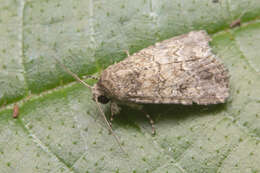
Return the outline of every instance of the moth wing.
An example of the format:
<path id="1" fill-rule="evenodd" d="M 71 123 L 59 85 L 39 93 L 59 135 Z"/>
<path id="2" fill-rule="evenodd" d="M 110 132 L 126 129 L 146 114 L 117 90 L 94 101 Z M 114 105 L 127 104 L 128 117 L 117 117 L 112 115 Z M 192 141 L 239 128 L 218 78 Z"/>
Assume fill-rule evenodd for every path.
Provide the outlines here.
<path id="1" fill-rule="evenodd" d="M 229 95 L 228 90 L 228 83 L 229 79 L 227 70 L 211 51 L 208 43 L 210 38 L 205 31 L 196 31 L 166 40 L 144 49 L 120 62 L 109 67 L 102 74 L 99 83 L 105 91 L 108 96 L 119 101 L 127 102 L 146 103 L 170 104 L 174 103 L 189 104 L 195 103 L 200 104 L 210 104 L 223 103 Z"/>

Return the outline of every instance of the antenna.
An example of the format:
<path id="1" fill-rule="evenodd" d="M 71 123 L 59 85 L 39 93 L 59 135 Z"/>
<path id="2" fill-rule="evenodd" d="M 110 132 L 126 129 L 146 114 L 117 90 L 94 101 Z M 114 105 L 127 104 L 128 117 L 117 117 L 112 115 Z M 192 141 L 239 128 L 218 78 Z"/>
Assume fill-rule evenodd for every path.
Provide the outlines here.
<path id="1" fill-rule="evenodd" d="M 125 153 L 126 153 L 124 149 L 122 147 L 119 139 L 117 135 L 116 136 L 112 129 L 103 111 L 101 108 L 100 103 L 99 104 L 96 97 L 95 100 L 95 101 L 98 106 L 98 108 L 102 115 L 103 119 L 104 119 L 107 126 L 109 130 L 112 134 L 116 140 L 121 150 Z"/>
<path id="2" fill-rule="evenodd" d="M 101 113 L 106 125 L 107 125 L 108 129 L 111 133 L 115 139 L 118 144 L 120 148 L 123 152 L 124 153 L 126 154 L 126 152 L 122 147 L 120 141 L 118 137 L 113 131 L 103 111 L 101 108 L 100 104 L 97 100 L 97 98 L 95 98 L 95 101 L 98 106 L 98 108 L 100 112 Z M 89 85 L 78 77 L 77 75 L 70 70 L 55 57 L 54 58 L 59 65 L 68 73 L 75 79 L 79 82 L 86 86 L 87 88 L 92 89 L 92 86 Z"/>
<path id="3" fill-rule="evenodd" d="M 86 86 L 87 88 L 92 89 L 92 87 L 82 80 L 74 73 L 70 70 L 56 58 L 54 56 L 54 58 L 59 65 L 68 73 L 75 79 L 79 82 Z"/>

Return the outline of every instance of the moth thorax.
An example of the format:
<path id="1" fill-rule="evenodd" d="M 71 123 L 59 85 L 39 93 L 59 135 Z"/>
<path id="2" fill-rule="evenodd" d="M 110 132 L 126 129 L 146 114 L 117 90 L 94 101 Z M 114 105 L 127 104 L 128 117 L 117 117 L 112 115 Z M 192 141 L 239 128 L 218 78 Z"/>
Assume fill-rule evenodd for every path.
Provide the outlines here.
<path id="1" fill-rule="evenodd" d="M 93 87 L 92 90 L 93 98 L 94 102 L 96 100 L 101 103 L 103 104 L 107 104 L 110 100 L 106 95 L 105 93 L 101 88 L 97 82 Z"/>

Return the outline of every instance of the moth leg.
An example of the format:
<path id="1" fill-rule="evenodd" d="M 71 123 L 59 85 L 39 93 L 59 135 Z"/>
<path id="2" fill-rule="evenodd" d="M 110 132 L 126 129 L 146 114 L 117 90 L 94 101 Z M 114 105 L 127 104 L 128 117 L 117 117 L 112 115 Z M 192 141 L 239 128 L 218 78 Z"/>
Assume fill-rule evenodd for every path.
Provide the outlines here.
<path id="1" fill-rule="evenodd" d="M 99 78 L 95 76 L 85 76 L 81 77 L 84 79 L 88 79 L 91 78 L 89 79 L 99 80 Z"/>
<path id="2" fill-rule="evenodd" d="M 110 109 L 111 113 L 110 122 L 110 126 L 113 125 L 111 124 L 115 116 L 115 115 L 120 113 L 121 109 L 115 102 L 111 102 Z"/>
<path id="3" fill-rule="evenodd" d="M 156 133 L 154 125 L 154 122 L 149 114 L 143 110 L 141 111 L 144 113 L 146 117 L 149 121 L 151 125 L 152 129 L 152 135 L 155 135 Z"/>
<path id="4" fill-rule="evenodd" d="M 128 50 L 125 50 L 125 52 L 129 58 L 130 55 Z"/>
<path id="5" fill-rule="evenodd" d="M 145 115 L 146 117 L 149 121 L 152 127 L 152 135 L 155 135 L 156 131 L 155 132 L 154 122 L 149 114 L 145 111 L 144 112 L 143 105 L 138 104 L 134 103 L 127 103 L 126 105 L 134 109 L 142 111 Z"/>
<path id="6" fill-rule="evenodd" d="M 110 118 L 110 123 L 109 121 L 111 128 L 112 126 L 112 121 L 114 120 L 115 114 L 113 112 L 111 106 L 110 108 L 111 115 Z"/>

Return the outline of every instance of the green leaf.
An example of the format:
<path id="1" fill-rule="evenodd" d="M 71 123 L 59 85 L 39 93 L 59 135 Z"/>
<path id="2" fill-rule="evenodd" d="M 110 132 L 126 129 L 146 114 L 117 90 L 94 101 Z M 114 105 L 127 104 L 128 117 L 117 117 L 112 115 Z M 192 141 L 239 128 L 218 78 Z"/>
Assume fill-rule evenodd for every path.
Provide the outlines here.
<path id="1" fill-rule="evenodd" d="M 0 172 L 75 172 L 79 173 L 102 172 L 136 173 L 143 172 L 165 173 L 170 172 L 260 172 L 260 98 L 260 45 L 260 4 L 258 0 L 247 1 L 209 0 L 205 1 L 185 0 L 164 1 L 132 0 L 87 1 L 81 0 L 1 0 L 0 5 L 0 101 L 1 108 L 0 115 Z M 118 136 L 127 155 L 122 152 L 100 117 L 100 113 L 92 99 L 92 92 L 79 84 L 56 63 L 55 57 L 79 76 L 99 73 L 110 65 L 125 58 L 125 49 L 133 53 L 156 42 L 187 32 L 201 29 L 207 30 L 212 36 L 211 46 L 230 71 L 230 98 L 226 104 L 205 106 L 161 105 L 146 105 L 145 109 L 150 113 L 156 124 L 157 136 L 151 136 L 151 126 L 142 113 L 127 107 L 118 115 L 113 123 L 114 132 Z M 12 109 L 14 102 L 20 106 L 18 119 L 12 118 Z M 228 25 L 240 17 L 242 26 L 231 29 Z M 109 106 L 104 106 L 105 113 L 109 115 Z M 87 80 L 91 85 L 96 81 Z"/>

